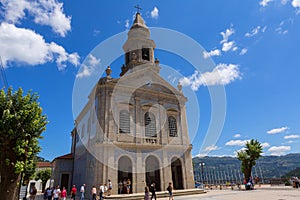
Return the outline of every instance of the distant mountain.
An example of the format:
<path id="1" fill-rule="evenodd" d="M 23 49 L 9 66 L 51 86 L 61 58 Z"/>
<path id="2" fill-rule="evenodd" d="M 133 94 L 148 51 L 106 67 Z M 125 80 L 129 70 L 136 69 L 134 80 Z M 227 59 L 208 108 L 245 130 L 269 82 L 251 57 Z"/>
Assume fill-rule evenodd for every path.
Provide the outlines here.
<path id="1" fill-rule="evenodd" d="M 243 176 L 240 170 L 240 162 L 237 158 L 231 157 L 193 157 L 194 168 L 194 172 L 196 181 L 202 181 L 203 178 L 205 182 L 209 182 L 217 181 L 221 182 L 228 181 L 238 181 L 243 179 Z M 273 178 L 279 178 L 300 166 L 300 153 L 296 153 L 294 154 L 290 154 L 283 156 L 264 156 L 257 160 L 256 165 L 253 169 L 252 173 L 253 177 L 258 176 L 261 180 Z M 200 163 L 205 163 L 203 166 L 203 174 L 202 172 Z"/>
<path id="2" fill-rule="evenodd" d="M 300 178 L 300 167 L 297 167 L 297 168 L 285 174 L 283 177 L 284 178 L 296 177 Z"/>

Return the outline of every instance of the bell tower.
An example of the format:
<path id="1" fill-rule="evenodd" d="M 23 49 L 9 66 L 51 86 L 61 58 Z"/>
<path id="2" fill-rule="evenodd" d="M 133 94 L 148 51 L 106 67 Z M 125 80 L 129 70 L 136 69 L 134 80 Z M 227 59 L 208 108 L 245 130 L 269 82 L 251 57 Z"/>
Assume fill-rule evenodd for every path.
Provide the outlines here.
<path id="1" fill-rule="evenodd" d="M 123 44 L 123 49 L 125 53 L 125 65 L 122 66 L 122 71 L 120 75 L 124 75 L 127 71 L 136 67 L 137 66 L 144 64 L 155 64 L 157 61 L 154 60 L 154 50 L 156 46 L 154 41 L 150 38 L 150 32 L 139 12 L 137 12 L 133 24 L 130 29 L 128 33 L 128 38 L 124 45 Z"/>

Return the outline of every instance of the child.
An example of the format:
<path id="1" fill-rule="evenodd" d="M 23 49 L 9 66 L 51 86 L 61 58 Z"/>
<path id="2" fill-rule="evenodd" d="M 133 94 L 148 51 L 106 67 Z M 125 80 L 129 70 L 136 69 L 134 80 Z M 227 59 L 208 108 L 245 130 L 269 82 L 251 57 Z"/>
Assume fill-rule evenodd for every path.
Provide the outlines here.
<path id="1" fill-rule="evenodd" d="M 170 182 L 168 187 L 167 190 L 169 193 L 169 200 L 174 200 L 172 190 L 173 190 L 172 183 Z"/>

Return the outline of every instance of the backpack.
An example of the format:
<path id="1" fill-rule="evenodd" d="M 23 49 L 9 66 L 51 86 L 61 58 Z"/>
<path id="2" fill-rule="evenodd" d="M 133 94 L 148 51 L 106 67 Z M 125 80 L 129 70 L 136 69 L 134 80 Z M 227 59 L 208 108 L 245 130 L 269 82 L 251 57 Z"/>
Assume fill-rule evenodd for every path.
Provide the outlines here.
<path id="1" fill-rule="evenodd" d="M 154 187 L 152 186 L 150 186 L 150 192 L 154 193 L 152 192 L 154 192 Z"/>
<path id="2" fill-rule="evenodd" d="M 167 191 L 171 191 L 171 187 L 169 185 L 167 188 Z"/>

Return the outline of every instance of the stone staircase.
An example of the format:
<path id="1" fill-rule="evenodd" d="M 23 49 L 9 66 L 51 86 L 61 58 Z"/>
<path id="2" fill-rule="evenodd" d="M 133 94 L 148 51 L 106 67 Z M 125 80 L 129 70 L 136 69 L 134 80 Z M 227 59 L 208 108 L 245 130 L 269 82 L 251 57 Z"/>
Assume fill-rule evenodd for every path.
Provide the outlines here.
<path id="1" fill-rule="evenodd" d="M 105 199 L 118 200 L 143 200 L 144 198 L 144 193 L 136 193 L 134 194 L 126 194 L 116 195 L 106 196 Z M 173 196 L 183 196 L 199 194 L 206 193 L 204 190 L 200 189 L 188 189 L 186 190 L 177 190 L 173 191 Z M 168 197 L 169 195 L 167 191 L 164 191 L 160 192 L 156 192 L 157 199 L 158 198 Z M 151 192 L 150 195 L 151 197 Z"/>

